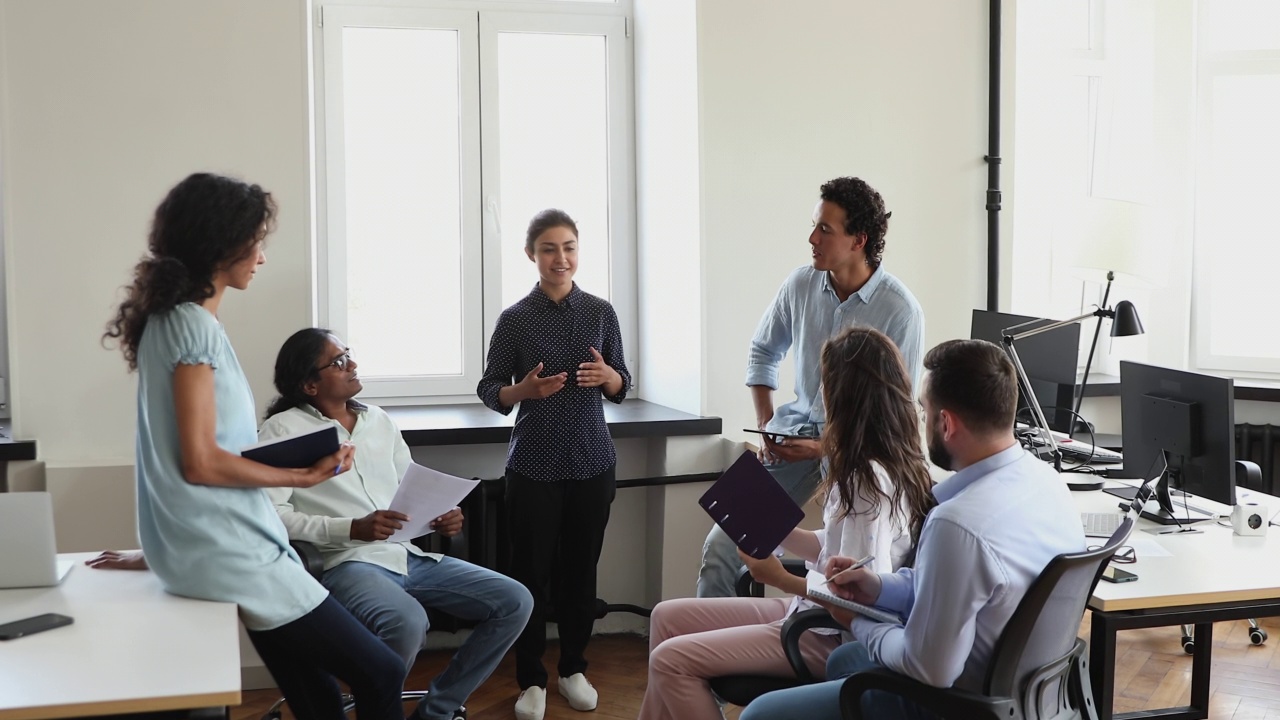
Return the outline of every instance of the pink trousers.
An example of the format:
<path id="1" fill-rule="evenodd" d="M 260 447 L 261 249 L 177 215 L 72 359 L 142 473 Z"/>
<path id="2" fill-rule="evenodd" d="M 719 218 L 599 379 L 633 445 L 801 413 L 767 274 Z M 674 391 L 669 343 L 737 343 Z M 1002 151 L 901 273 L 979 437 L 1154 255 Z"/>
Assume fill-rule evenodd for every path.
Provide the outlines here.
<path id="1" fill-rule="evenodd" d="M 661 602 L 654 608 L 650 621 L 650 647 L 648 683 L 638 720 L 720 720 L 723 716 L 709 688 L 708 678 L 733 674 L 791 676 L 793 672 L 783 652 L 780 633 L 790 602 L 789 598 L 734 598 L 675 599 Z M 805 632 L 800 645 L 805 662 L 816 677 L 824 678 L 826 658 L 840 643 L 840 636 Z"/>

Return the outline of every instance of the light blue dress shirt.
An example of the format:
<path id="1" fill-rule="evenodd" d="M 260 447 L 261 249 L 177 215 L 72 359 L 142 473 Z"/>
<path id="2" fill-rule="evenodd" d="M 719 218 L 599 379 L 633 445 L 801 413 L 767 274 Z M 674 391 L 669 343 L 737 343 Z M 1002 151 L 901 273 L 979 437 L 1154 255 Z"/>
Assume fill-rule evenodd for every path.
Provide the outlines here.
<path id="1" fill-rule="evenodd" d="M 880 575 L 883 586 L 876 605 L 907 616 L 906 626 L 883 624 L 859 616 L 852 625 L 854 637 L 865 644 L 874 662 L 936 687 L 955 687 L 980 692 L 995 643 L 1029 587 L 1054 556 L 1085 549 L 1083 529 L 1066 483 L 1049 467 L 1016 444 L 962 470 L 934 487 L 939 505 L 929 514 L 921 533 L 915 567 Z"/>
<path id="2" fill-rule="evenodd" d="M 286 530 L 264 489 L 216 487 L 189 483 L 183 475 L 180 444 L 174 405 L 173 378 L 177 364 L 206 365 L 213 367 L 216 419 L 216 443 L 233 454 L 257 441 L 254 398 L 222 325 L 204 308 L 188 302 L 149 319 L 138 349 L 138 387 L 136 459 L 139 535 L 148 563 L 170 593 L 193 598 L 237 603 L 242 621 L 249 630 L 270 630 L 307 615 L 327 597 L 328 592 L 308 574 L 289 545 Z"/>
<path id="3" fill-rule="evenodd" d="M 903 356 L 913 387 L 917 386 L 921 371 L 924 330 L 924 315 L 919 303 L 905 285 L 880 265 L 859 291 L 850 295 L 842 304 L 831 284 L 828 273 L 805 265 L 790 274 L 761 320 L 752 339 L 746 378 L 747 386 L 758 385 L 778 389 L 778 367 L 788 351 L 793 351 L 795 367 L 795 400 L 780 406 L 767 426 L 768 431 L 796 434 L 803 426 L 825 424 L 825 413 L 821 397 L 820 365 L 822 348 L 826 341 L 846 328 L 857 325 L 872 327 L 884 333 L 897 345 Z"/>

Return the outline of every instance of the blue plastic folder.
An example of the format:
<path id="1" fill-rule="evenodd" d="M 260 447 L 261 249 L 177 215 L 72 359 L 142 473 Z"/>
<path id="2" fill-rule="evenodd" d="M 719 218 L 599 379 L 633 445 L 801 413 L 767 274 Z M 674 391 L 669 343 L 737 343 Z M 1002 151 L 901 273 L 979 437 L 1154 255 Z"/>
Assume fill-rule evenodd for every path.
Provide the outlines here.
<path id="1" fill-rule="evenodd" d="M 338 451 L 340 443 L 336 427 L 331 425 L 310 432 L 273 439 L 246 448 L 239 453 L 246 458 L 279 468 L 308 468 L 321 459 Z"/>
<path id="2" fill-rule="evenodd" d="M 744 452 L 699 499 L 699 504 L 744 553 L 758 559 L 766 558 L 800 522 L 805 513 L 788 495 L 752 452 Z"/>

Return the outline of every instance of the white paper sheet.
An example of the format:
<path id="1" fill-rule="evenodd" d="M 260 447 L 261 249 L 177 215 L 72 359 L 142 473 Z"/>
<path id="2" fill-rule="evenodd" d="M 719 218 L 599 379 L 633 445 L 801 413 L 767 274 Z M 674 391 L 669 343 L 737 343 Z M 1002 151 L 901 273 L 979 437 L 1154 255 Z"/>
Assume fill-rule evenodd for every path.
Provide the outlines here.
<path id="1" fill-rule="evenodd" d="M 480 481 L 461 478 L 439 472 L 411 462 L 388 509 L 409 515 L 410 520 L 388 538 L 387 542 L 397 542 L 412 539 L 433 532 L 430 523 L 459 505 Z"/>

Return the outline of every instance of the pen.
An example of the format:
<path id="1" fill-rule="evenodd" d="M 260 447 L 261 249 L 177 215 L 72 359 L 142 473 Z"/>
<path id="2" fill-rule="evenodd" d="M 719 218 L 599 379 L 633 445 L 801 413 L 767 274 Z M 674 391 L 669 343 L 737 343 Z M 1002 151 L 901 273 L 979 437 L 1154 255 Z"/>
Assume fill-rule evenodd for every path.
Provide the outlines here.
<path id="1" fill-rule="evenodd" d="M 335 476 L 339 475 L 342 468 L 342 463 L 339 463 L 335 468 L 333 475 Z"/>
<path id="2" fill-rule="evenodd" d="M 839 572 L 826 580 L 825 583 L 830 584 L 839 576 L 853 570 L 861 568 L 867 565 L 875 559 L 874 555 L 869 554 L 861 559 L 857 560 L 853 565 Z"/>

